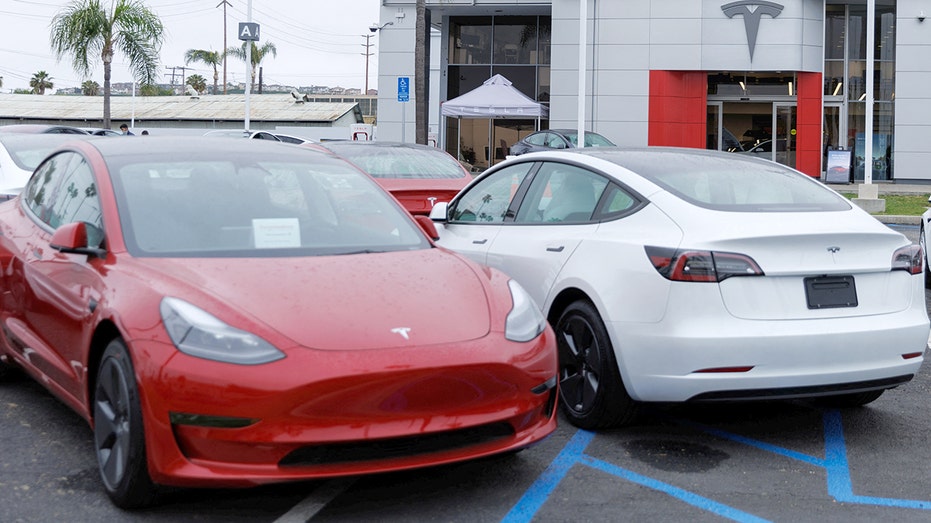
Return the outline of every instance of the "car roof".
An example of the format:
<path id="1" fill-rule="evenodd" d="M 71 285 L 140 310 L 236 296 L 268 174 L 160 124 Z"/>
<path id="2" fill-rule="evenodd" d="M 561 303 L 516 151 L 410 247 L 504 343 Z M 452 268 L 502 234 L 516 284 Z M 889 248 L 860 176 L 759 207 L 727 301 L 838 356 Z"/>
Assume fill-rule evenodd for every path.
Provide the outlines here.
<path id="1" fill-rule="evenodd" d="M 0 133 L 0 144 L 11 147 L 26 146 L 32 146 L 36 144 L 49 144 L 56 146 L 76 140 L 85 140 L 93 138 L 100 138 L 89 134 L 45 133 L 18 133 L 11 132 L 7 133 Z"/>
<path id="2" fill-rule="evenodd" d="M 36 133 L 59 134 L 89 134 L 82 129 L 75 127 L 63 125 L 39 124 L 9 124 L 0 126 L 0 133 Z M 64 133 L 60 133 L 48 132 L 55 130 L 64 130 Z"/>
<path id="3" fill-rule="evenodd" d="M 173 157 L 184 155 L 196 159 L 198 155 L 209 157 L 235 152 L 247 151 L 272 155 L 277 154 L 286 154 L 288 150 L 302 154 L 323 154 L 306 147 L 301 147 L 270 140 L 228 140 L 202 136 L 176 135 L 163 135 L 161 136 L 149 136 L 145 139 L 121 140 L 108 139 L 84 140 L 106 157 L 132 156 Z"/>
<path id="4" fill-rule="evenodd" d="M 581 156 L 588 156 L 601 159 L 625 168 L 636 173 L 645 174 L 668 170 L 699 167 L 703 164 L 717 162 L 722 159 L 735 162 L 750 162 L 769 166 L 778 165 L 770 161 L 724 151 L 694 148 L 663 146 L 630 147 L 626 146 L 592 147 L 565 149 L 527 153 L 517 158 L 526 161 L 545 157 L 570 161 Z"/>
<path id="5" fill-rule="evenodd" d="M 347 140 L 329 141 L 319 144 L 325 147 L 335 146 L 340 147 L 345 146 L 349 147 L 358 146 L 414 149 L 427 150 L 431 149 L 441 151 L 443 150 L 434 147 L 421 144 L 403 142 L 383 141 L 369 141 Z"/>

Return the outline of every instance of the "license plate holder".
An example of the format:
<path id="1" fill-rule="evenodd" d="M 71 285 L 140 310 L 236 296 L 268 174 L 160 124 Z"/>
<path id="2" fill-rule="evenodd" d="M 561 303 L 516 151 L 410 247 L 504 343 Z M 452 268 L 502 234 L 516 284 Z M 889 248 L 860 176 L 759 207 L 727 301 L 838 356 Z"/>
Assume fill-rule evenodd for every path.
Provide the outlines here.
<path id="1" fill-rule="evenodd" d="M 830 276 L 806 277 L 804 281 L 808 309 L 817 309 L 857 307 L 858 303 L 854 277 L 850 275 Z"/>

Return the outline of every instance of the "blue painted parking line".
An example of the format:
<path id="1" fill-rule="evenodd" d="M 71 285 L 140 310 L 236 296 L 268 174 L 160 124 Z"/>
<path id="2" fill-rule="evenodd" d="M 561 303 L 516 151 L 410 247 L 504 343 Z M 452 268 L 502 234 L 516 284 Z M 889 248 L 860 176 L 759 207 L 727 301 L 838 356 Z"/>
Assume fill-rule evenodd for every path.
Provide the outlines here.
<path id="1" fill-rule="evenodd" d="M 817 458 L 769 444 L 695 423 L 672 420 L 681 425 L 692 427 L 712 435 L 758 448 L 763 450 L 808 463 L 826 469 L 828 493 L 838 502 L 925 510 L 931 510 L 931 501 L 909 500 L 854 495 L 843 430 L 841 413 L 837 410 L 829 410 L 824 413 L 823 420 L 825 451 L 824 459 Z"/>
<path id="2" fill-rule="evenodd" d="M 740 522 L 752 523 L 768 521 L 751 515 L 688 491 L 616 466 L 584 454 L 585 447 L 595 438 L 595 433 L 579 429 L 574 436 L 502 521 L 508 523 L 529 522 L 546 501 L 571 468 L 577 464 L 585 465 L 664 493 L 706 511 Z"/>
<path id="3" fill-rule="evenodd" d="M 859 496 L 853 493 L 852 483 L 844 438 L 841 415 L 837 410 L 826 412 L 824 416 L 825 446 L 828 493 L 840 502 L 903 508 L 931 510 L 931 501 L 910 500 L 864 496 Z"/>
<path id="4" fill-rule="evenodd" d="M 593 468 L 666 494 L 708 512 L 739 522 L 758 522 L 766 520 L 677 487 L 586 455 L 584 451 L 596 435 L 592 432 L 579 429 L 557 456 L 505 517 L 502 522 L 513 523 L 530 521 L 542 507 L 572 467 L 579 464 Z M 823 414 L 825 458 L 815 457 L 697 423 L 673 420 L 677 424 L 690 427 L 711 435 L 750 446 L 825 469 L 826 473 L 828 494 L 838 502 L 899 508 L 931 510 L 931 501 L 900 499 L 855 495 L 848 462 L 841 415 L 838 410 L 829 410 Z"/>

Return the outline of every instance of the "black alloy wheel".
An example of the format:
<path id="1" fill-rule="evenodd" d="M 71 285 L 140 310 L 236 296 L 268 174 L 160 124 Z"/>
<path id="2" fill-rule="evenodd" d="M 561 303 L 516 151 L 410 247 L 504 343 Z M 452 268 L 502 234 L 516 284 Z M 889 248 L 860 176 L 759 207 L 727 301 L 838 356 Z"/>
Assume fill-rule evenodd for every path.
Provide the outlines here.
<path id="1" fill-rule="evenodd" d="M 622 381 L 609 337 L 600 316 L 592 304 L 586 301 L 577 301 L 570 305 L 562 314 L 556 326 L 560 373 L 560 404 L 564 413 L 572 424 L 585 429 L 605 428 L 623 425 L 632 422 L 637 413 L 637 404 L 629 396 Z"/>
<path id="2" fill-rule="evenodd" d="M 106 492 L 114 504 L 125 509 L 140 508 L 149 504 L 156 498 L 156 488 L 149 476 L 147 467 L 143 425 L 138 388 L 128 350 L 122 340 L 114 339 L 107 347 L 99 365 L 94 396 L 94 440 L 99 470 Z"/>

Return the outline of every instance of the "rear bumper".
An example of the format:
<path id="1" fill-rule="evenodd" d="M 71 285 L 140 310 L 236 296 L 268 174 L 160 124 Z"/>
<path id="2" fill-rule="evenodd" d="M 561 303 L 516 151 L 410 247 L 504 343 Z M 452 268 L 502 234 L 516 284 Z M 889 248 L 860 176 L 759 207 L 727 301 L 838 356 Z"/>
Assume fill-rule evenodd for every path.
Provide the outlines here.
<path id="1" fill-rule="evenodd" d="M 666 321 L 654 324 L 616 322 L 610 326 L 620 369 L 632 398 L 642 401 L 676 402 L 712 399 L 750 399 L 804 397 L 893 387 L 908 380 L 919 371 L 928 342 L 929 324 L 926 312 L 913 308 L 901 313 L 869 317 L 782 321 L 762 321 L 742 320 L 726 317 L 713 321 Z"/>

